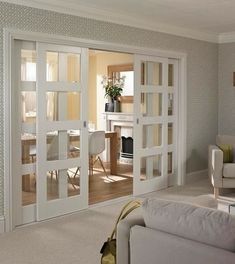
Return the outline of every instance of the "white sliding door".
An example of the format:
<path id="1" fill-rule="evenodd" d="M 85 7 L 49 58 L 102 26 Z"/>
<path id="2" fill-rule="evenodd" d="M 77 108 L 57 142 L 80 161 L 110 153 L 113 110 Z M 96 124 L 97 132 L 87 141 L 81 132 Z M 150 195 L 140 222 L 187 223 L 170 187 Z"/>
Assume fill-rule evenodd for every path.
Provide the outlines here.
<path id="1" fill-rule="evenodd" d="M 37 220 L 41 220 L 79 210 L 88 207 L 88 144 L 87 117 L 87 69 L 88 65 L 87 58 L 87 49 L 67 46 L 63 46 L 41 43 L 37 43 L 38 66 L 37 75 L 37 111 L 38 115 L 37 120 Z M 79 167 L 79 177 L 75 180 L 73 176 L 74 169 Z M 78 142 L 75 147 L 73 142 Z M 73 154 L 75 149 L 76 155 Z"/>
<path id="2" fill-rule="evenodd" d="M 177 120 L 178 112 L 177 108 L 178 72 L 178 64 L 177 60 L 171 60 L 167 58 L 163 58 L 151 56 L 136 55 L 134 67 L 135 79 L 134 102 L 134 113 L 135 117 L 134 122 L 134 195 L 155 191 L 161 189 L 166 188 L 174 182 L 176 169 L 177 137 Z"/>
<path id="3" fill-rule="evenodd" d="M 12 58 L 12 68 L 13 72 L 12 85 L 13 92 L 12 97 L 12 156 L 13 164 L 12 170 L 13 178 L 13 227 L 31 222 L 37 221 L 80 210 L 88 207 L 88 162 L 87 99 L 87 77 L 88 61 L 87 49 L 76 47 L 33 42 L 28 41 L 14 40 L 14 52 Z M 73 175 L 79 167 L 77 175 Z"/>

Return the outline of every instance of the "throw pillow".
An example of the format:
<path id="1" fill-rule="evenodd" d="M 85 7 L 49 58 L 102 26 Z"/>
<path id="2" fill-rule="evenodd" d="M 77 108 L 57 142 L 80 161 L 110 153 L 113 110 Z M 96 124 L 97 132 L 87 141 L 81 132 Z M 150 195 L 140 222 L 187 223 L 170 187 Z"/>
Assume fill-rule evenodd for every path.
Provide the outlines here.
<path id="1" fill-rule="evenodd" d="M 222 144 L 217 146 L 223 151 L 223 163 L 232 163 L 233 161 L 233 153 L 232 146 L 230 145 Z"/>

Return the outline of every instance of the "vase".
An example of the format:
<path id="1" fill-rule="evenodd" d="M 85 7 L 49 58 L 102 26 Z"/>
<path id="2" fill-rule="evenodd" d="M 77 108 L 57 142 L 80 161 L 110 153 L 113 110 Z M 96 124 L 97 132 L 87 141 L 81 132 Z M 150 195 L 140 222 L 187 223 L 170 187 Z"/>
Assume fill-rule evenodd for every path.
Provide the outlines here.
<path id="1" fill-rule="evenodd" d="M 113 101 L 114 103 L 114 112 L 120 112 L 121 111 L 121 107 L 120 102 L 119 100 L 115 100 Z"/>
<path id="2" fill-rule="evenodd" d="M 108 112 L 114 112 L 114 101 L 113 100 L 108 103 L 108 107 L 107 108 Z"/>

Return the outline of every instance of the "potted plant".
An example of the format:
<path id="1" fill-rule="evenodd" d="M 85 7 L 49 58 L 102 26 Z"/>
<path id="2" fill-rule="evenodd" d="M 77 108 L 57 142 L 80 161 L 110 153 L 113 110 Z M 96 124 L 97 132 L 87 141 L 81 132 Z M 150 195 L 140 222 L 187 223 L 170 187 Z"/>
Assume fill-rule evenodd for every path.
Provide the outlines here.
<path id="1" fill-rule="evenodd" d="M 104 89 L 105 89 L 105 97 L 108 98 L 108 106 L 106 109 L 107 111 L 112 112 L 120 112 L 120 97 L 123 91 L 125 77 L 115 78 L 116 79 L 110 78 L 105 77 L 107 76 L 103 76 L 102 84 Z"/>

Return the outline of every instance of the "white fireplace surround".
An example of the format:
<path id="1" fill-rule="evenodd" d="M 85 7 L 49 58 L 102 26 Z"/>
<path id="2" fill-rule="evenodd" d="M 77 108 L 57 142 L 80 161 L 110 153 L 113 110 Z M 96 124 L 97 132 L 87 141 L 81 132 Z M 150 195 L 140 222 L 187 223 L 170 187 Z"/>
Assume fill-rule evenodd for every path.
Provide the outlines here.
<path id="1" fill-rule="evenodd" d="M 108 131 L 115 131 L 115 127 L 120 127 L 121 131 L 120 137 L 121 136 L 128 137 L 132 137 L 133 139 L 133 113 L 113 112 L 107 112 L 103 113 L 105 124 L 105 130 Z M 109 155 L 108 151 L 106 153 L 106 160 L 109 160 Z M 107 146 L 106 150 L 108 150 L 109 150 L 109 146 Z M 108 141 L 107 144 L 109 144 Z"/>

